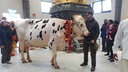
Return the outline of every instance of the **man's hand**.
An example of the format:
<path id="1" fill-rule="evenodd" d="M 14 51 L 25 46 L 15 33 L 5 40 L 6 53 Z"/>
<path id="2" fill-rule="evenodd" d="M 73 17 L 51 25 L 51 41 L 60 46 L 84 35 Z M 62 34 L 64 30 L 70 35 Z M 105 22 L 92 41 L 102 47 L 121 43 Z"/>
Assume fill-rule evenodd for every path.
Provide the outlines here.
<path id="1" fill-rule="evenodd" d="M 94 44 L 96 42 L 93 40 L 91 40 L 91 44 Z"/>
<path id="2" fill-rule="evenodd" d="M 1 47 L 0 45 L 0 48 L 4 48 L 3 44 Z"/>

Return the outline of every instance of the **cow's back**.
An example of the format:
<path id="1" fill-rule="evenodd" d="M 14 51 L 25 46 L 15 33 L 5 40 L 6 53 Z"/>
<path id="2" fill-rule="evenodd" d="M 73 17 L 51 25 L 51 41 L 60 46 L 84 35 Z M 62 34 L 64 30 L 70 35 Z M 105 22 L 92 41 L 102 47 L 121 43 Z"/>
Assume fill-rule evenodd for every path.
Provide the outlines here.
<path id="1" fill-rule="evenodd" d="M 19 23 L 24 25 L 19 25 L 18 27 L 20 34 L 20 35 L 24 35 L 25 36 L 24 38 L 26 45 L 32 46 L 43 47 L 47 46 L 49 41 L 50 41 L 51 38 L 55 37 L 57 33 L 54 32 L 57 32 L 58 26 L 62 27 L 64 25 L 65 21 L 65 20 L 55 18 L 52 18 L 48 19 L 29 19 L 28 21 L 28 19 L 24 21 L 21 23 Z M 25 28 L 20 28 L 20 27 L 24 27 Z"/>

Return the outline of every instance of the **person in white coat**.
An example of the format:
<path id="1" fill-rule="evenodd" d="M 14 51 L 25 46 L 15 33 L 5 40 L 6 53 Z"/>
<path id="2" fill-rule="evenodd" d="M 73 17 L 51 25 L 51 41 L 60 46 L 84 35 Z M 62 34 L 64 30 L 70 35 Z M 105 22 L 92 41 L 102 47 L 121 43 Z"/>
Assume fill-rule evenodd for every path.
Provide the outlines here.
<path id="1" fill-rule="evenodd" d="M 121 59 L 121 72 L 128 72 L 128 18 L 122 21 L 121 22 L 119 25 L 117 33 L 115 37 L 115 39 L 113 47 L 114 58 L 118 57 L 117 56 L 117 52 L 120 45 L 121 45 L 122 50 Z"/>

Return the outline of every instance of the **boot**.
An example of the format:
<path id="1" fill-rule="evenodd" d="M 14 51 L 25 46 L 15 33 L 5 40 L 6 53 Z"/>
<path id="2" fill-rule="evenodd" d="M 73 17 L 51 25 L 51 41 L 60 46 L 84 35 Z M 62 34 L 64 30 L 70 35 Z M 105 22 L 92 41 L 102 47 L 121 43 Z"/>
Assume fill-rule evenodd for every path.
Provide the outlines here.
<path id="1" fill-rule="evenodd" d="M 84 63 L 80 64 L 80 66 L 85 66 L 89 64 L 82 62 Z"/>
<path id="2" fill-rule="evenodd" d="M 93 67 L 92 66 L 91 71 L 95 71 L 95 67 Z"/>

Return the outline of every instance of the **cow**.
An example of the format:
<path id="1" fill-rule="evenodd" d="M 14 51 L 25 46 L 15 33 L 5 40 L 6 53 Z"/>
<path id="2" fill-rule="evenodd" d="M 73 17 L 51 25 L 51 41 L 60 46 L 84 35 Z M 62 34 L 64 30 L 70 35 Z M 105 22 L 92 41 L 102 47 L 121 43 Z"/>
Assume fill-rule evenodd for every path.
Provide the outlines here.
<path id="1" fill-rule="evenodd" d="M 29 51 L 29 47 L 33 47 L 31 46 L 38 47 L 44 47 L 49 46 L 52 50 L 52 57 L 51 61 L 52 67 L 53 65 L 55 69 L 59 69 L 60 68 L 57 63 L 56 59 L 57 55 L 57 51 L 62 50 L 65 48 L 65 32 L 66 32 L 65 28 L 65 24 L 67 20 L 65 20 L 57 18 L 51 18 L 47 19 L 23 19 L 15 21 L 15 23 L 17 34 L 18 37 L 21 50 L 22 62 L 22 63 L 26 63 L 26 61 L 24 57 L 24 46 L 28 47 L 27 48 L 27 58 L 28 62 L 32 62 L 32 60 L 30 58 Z M 89 35 L 89 32 L 87 28 L 86 27 L 84 19 L 81 15 L 74 15 L 72 20 L 72 26 L 74 31 L 73 32 L 78 35 L 82 35 L 87 36 Z"/>

